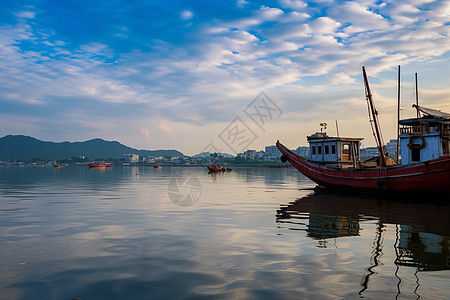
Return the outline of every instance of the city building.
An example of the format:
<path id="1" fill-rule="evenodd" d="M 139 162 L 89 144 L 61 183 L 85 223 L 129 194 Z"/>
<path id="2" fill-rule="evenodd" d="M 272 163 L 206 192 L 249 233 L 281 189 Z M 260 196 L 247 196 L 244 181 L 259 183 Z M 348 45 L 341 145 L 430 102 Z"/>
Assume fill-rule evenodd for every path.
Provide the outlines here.
<path id="1" fill-rule="evenodd" d="M 374 157 L 378 157 L 379 153 L 378 147 L 366 147 L 368 148 L 364 148 L 360 149 L 360 157 L 361 161 L 365 161 L 370 159 Z"/>
<path id="2" fill-rule="evenodd" d="M 386 145 L 385 147 L 387 152 L 388 152 L 388 156 L 393 157 L 391 158 L 396 158 L 397 154 L 397 140 L 395 139 L 391 139 Z"/>
<path id="3" fill-rule="evenodd" d="M 265 148 L 265 152 L 269 160 L 275 159 L 279 159 L 280 158 L 282 154 L 281 153 L 275 145 L 270 145 L 272 146 L 266 146 Z"/>
<path id="4" fill-rule="evenodd" d="M 264 160 L 264 158 L 266 155 L 266 153 L 265 152 L 261 150 L 262 151 L 257 151 L 256 154 L 256 159 L 259 160 Z"/>
<path id="5" fill-rule="evenodd" d="M 133 154 L 123 154 L 123 156 L 121 160 L 124 163 L 138 163 L 139 161 L 139 155 Z"/>
<path id="6" fill-rule="evenodd" d="M 247 150 L 242 154 L 244 154 L 244 158 L 250 160 L 255 160 L 256 156 L 256 150 Z"/>
<path id="7" fill-rule="evenodd" d="M 309 158 L 310 156 L 310 147 L 308 146 L 299 146 L 295 151 L 297 154 L 298 155 L 305 158 Z"/>
<path id="8" fill-rule="evenodd" d="M 172 163 L 177 164 L 184 164 L 185 162 L 185 161 L 184 157 L 172 157 L 171 160 Z"/>

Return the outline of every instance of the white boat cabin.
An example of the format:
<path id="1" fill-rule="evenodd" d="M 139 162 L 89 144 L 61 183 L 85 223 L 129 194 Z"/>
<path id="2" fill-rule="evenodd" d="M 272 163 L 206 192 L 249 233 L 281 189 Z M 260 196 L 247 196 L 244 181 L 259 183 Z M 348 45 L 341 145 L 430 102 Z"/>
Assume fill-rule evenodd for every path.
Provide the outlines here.
<path id="1" fill-rule="evenodd" d="M 405 165 L 413 163 L 426 161 L 449 155 L 450 141 L 450 114 L 442 112 L 437 110 L 425 108 L 414 105 L 413 106 L 424 115 L 420 118 L 407 119 L 399 121 L 400 126 L 400 144 L 401 164 Z"/>
<path id="2" fill-rule="evenodd" d="M 315 134 L 307 137 L 310 147 L 310 160 L 317 163 L 326 164 L 331 167 L 348 168 L 355 168 L 360 166 L 360 142 L 364 139 L 362 138 L 329 137 L 325 132 L 323 133 L 316 132 Z"/>

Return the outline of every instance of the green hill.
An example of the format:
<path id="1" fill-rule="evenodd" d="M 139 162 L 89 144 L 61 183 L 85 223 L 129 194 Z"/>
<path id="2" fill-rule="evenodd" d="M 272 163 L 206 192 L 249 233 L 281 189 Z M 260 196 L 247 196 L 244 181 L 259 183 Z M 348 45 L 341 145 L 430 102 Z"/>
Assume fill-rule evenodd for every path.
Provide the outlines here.
<path id="1" fill-rule="evenodd" d="M 116 141 L 107 141 L 98 138 L 82 142 L 63 142 L 59 143 L 42 141 L 29 136 L 17 135 L 8 135 L 0 138 L 0 160 L 30 160 L 36 158 L 43 160 L 58 160 L 67 159 L 76 156 L 85 156 L 90 159 L 105 158 L 120 158 L 125 154 L 137 154 L 141 156 L 167 156 L 169 157 L 184 156 L 182 153 L 176 150 L 139 150 L 125 146 Z"/>

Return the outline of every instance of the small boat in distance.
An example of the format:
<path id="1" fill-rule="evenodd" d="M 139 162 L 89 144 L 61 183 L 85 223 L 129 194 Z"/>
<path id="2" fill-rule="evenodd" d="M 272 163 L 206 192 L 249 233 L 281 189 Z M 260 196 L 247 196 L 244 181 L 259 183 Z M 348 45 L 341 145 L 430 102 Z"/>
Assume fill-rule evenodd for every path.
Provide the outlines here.
<path id="1" fill-rule="evenodd" d="M 399 120 L 399 140 L 401 160 L 396 163 L 393 159 L 388 157 L 383 141 L 378 120 L 378 113 L 375 109 L 365 70 L 363 66 L 363 74 L 368 105 L 374 127 L 373 129 L 378 149 L 379 155 L 374 161 L 360 161 L 360 142 L 362 138 L 329 137 L 325 132 L 319 132 L 307 137 L 310 146 L 310 159 L 305 159 L 290 150 L 278 141 L 276 145 L 281 153 L 282 162 L 289 162 L 300 172 L 320 186 L 342 190 L 359 192 L 380 193 L 400 192 L 419 193 L 433 193 L 450 194 L 450 114 L 414 105 L 417 110 L 417 118 Z M 423 116 L 419 117 L 420 112 Z"/>
<path id="2" fill-rule="evenodd" d="M 55 168 L 61 168 L 64 166 L 55 164 L 52 166 Z"/>
<path id="3" fill-rule="evenodd" d="M 112 165 L 110 164 L 88 164 L 89 168 L 101 168 L 112 167 Z"/>
<path id="4" fill-rule="evenodd" d="M 154 165 L 153 168 L 158 169 L 162 168 L 162 166 L 156 165 Z"/>
<path id="5" fill-rule="evenodd" d="M 226 170 L 224 167 L 225 166 L 217 165 L 209 165 L 211 166 L 207 166 L 208 170 L 211 172 L 222 172 Z"/>
<path id="6" fill-rule="evenodd" d="M 226 169 L 221 163 L 219 158 L 218 158 L 216 153 L 212 155 L 209 165 L 207 167 L 210 173 L 225 172 L 226 170 Z"/>

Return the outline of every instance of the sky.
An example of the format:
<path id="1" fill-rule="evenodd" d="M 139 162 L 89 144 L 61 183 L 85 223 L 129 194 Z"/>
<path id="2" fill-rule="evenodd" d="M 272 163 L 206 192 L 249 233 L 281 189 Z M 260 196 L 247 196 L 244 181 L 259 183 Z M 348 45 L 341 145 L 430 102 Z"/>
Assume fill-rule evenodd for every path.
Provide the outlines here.
<path id="1" fill-rule="evenodd" d="M 225 1 L 74 0 L 40 0 L 12 1 L 3 2 L 0 12 L 0 136 L 11 134 L 27 135 L 46 141 L 83 141 L 95 138 L 116 141 L 138 149 L 176 149 L 189 156 L 205 151 L 235 154 L 246 149 L 261 150 L 279 140 L 291 149 L 307 144 L 306 137 L 321 129 L 320 123 L 327 123 L 326 132 L 332 136 L 363 137 L 363 146 L 375 146 L 369 120 L 361 70 L 365 66 L 379 116 L 385 142 L 396 137 L 397 103 L 397 68 L 401 65 L 401 118 L 414 117 L 415 111 L 410 107 L 415 101 L 414 73 L 418 73 L 419 105 L 450 112 L 450 2 L 429 0 L 381 1 L 290 0 L 264 1 L 241 0 Z"/>

